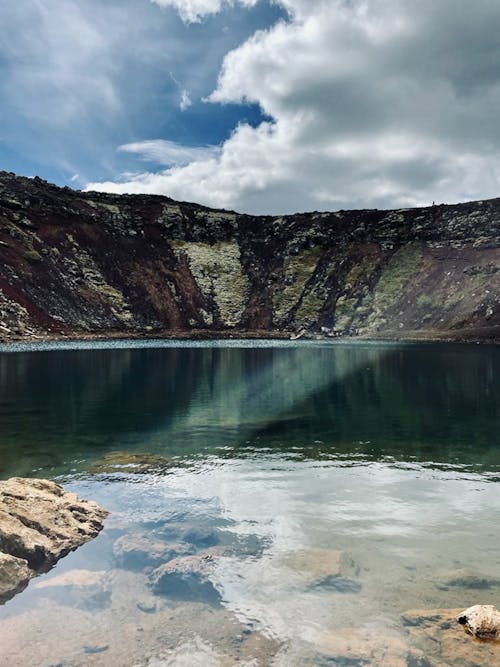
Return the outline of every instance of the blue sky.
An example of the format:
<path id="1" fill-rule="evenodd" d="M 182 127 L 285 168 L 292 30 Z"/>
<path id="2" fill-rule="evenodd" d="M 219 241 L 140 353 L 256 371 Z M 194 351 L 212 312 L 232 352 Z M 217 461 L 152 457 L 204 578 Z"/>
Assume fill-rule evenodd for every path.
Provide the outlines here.
<path id="1" fill-rule="evenodd" d="M 1 87 L 0 122 L 0 168 L 26 175 L 39 175 L 59 184 L 81 186 L 89 181 L 105 180 L 143 167 L 138 158 L 117 148 L 122 145 L 150 139 L 164 139 L 189 146 L 220 145 L 240 122 L 258 125 L 264 117 L 257 104 L 214 105 L 202 101 L 215 87 L 224 55 L 259 30 L 287 16 L 281 7 L 260 1 L 255 7 L 228 6 L 198 22 L 184 22 L 175 7 L 161 7 L 147 0 L 44 0 L 10 0 L 0 5 L 0 75 Z"/>
<path id="2" fill-rule="evenodd" d="M 232 0 L 5 0 L 0 6 L 0 168 L 78 188 L 110 191 L 159 193 L 186 200 L 253 213 L 278 213 L 346 208 L 411 206 L 499 196 L 500 192 L 500 130 L 497 117 L 500 106 L 500 3 L 496 0 L 438 0 Z"/>

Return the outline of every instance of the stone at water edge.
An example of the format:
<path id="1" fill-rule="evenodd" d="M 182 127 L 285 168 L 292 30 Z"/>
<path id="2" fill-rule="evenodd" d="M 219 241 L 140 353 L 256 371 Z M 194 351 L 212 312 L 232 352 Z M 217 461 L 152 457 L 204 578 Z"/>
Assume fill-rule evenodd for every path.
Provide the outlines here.
<path id="1" fill-rule="evenodd" d="M 66 491 L 59 485 L 52 481 L 40 479 L 13 478 L 0 482 L 0 604 L 6 601 L 22 590 L 27 584 L 28 579 L 48 570 L 61 558 L 96 536 L 103 527 L 103 521 L 108 512 L 92 501 L 80 500 L 75 493 Z"/>
<path id="2" fill-rule="evenodd" d="M 457 621 L 464 626 L 466 631 L 475 637 L 482 639 L 500 639 L 500 612 L 492 605 L 475 605 L 465 610 L 457 616 Z"/>
<path id="3" fill-rule="evenodd" d="M 31 577 L 31 571 L 26 560 L 22 559 L 0 552 L 0 603 L 5 600 L 22 591 L 28 584 Z"/>

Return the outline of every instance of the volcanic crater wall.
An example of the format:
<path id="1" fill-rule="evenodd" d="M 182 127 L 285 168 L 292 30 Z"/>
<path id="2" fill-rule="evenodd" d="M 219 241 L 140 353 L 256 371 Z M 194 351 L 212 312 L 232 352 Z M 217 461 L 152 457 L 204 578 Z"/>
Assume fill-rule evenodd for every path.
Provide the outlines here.
<path id="1" fill-rule="evenodd" d="M 0 335 L 3 339 L 66 335 L 296 335 L 304 333 L 340 336 L 498 339 L 500 335 L 500 199 L 393 211 L 363 210 L 299 214 L 279 217 L 242 215 L 155 196 L 84 193 L 0 171 Z"/>

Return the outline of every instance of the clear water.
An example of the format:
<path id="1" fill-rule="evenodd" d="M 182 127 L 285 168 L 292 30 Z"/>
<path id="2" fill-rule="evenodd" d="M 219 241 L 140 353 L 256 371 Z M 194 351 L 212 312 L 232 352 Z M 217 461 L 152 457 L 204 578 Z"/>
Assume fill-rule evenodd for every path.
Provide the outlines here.
<path id="1" fill-rule="evenodd" d="M 129 343 L 41 346 L 34 352 L 18 346 L 0 348 L 0 475 L 49 477 L 108 508 L 111 513 L 100 536 L 59 562 L 52 572 L 32 581 L 27 590 L 0 608 L 0 665 L 133 665 L 155 667 L 163 665 L 467 665 L 481 664 L 452 655 L 427 637 L 418 644 L 429 662 L 398 658 L 400 644 L 413 645 L 400 615 L 411 609 L 464 608 L 476 603 L 500 605 L 500 491 L 500 348 L 480 346 L 297 342 L 296 343 Z M 151 588 L 151 572 L 165 559 L 169 546 L 180 556 L 215 553 L 207 581 L 161 590 Z M 131 556 L 124 557 L 119 545 L 141 544 Z M 342 551 L 342 572 L 327 569 Z M 126 453 L 149 454 L 146 460 L 124 458 Z"/>

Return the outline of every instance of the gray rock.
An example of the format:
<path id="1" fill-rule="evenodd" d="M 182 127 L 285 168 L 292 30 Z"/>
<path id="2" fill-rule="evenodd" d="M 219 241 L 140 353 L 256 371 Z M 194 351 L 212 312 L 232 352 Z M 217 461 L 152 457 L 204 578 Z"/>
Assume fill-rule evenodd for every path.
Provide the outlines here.
<path id="1" fill-rule="evenodd" d="M 0 552 L 0 603 L 3 603 L 25 588 L 28 584 L 31 575 L 31 571 L 26 560 L 22 559 Z"/>
<path id="2" fill-rule="evenodd" d="M 12 478 L 0 483 L 0 553 L 3 554 L 0 569 L 0 602 L 7 600 L 25 587 L 28 575 L 32 577 L 49 570 L 59 559 L 97 535 L 102 528 L 107 511 L 91 501 L 80 500 L 75 494 L 64 490 L 61 486 L 51 481 L 39 479 Z"/>

